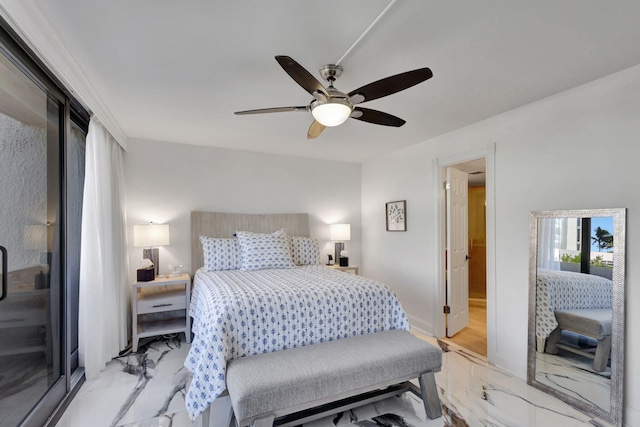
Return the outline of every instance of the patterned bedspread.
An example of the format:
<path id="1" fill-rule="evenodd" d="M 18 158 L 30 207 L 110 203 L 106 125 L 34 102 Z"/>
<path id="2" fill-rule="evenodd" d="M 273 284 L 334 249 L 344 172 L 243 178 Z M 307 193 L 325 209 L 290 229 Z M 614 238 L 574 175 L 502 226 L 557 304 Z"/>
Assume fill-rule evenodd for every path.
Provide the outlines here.
<path id="1" fill-rule="evenodd" d="M 319 266 L 306 266 L 293 269 L 275 269 L 246 272 L 235 270 L 210 273 L 201 268 L 195 274 L 190 314 L 193 319 L 192 330 L 195 336 L 184 365 L 194 374 L 186 398 L 186 407 L 193 420 L 226 389 L 225 373 L 228 360 L 239 357 L 263 353 L 393 329 L 409 330 L 408 320 L 396 296 L 390 288 L 373 280 Z"/>
<path id="2" fill-rule="evenodd" d="M 596 308 L 610 308 L 612 299 L 612 281 L 598 276 L 573 272 L 538 269 L 537 274 L 536 305 L 536 337 L 543 340 L 547 338 L 552 331 L 557 328 L 558 324 L 554 312 L 558 310 Z"/>

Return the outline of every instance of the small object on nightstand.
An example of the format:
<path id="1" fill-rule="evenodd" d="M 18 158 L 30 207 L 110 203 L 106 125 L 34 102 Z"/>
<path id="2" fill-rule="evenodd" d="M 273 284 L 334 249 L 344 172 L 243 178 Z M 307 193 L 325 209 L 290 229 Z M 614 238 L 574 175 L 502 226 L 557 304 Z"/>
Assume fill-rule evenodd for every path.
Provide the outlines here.
<path id="1" fill-rule="evenodd" d="M 348 267 L 348 254 L 346 250 L 342 250 L 340 253 L 339 265 L 342 267 Z"/>
<path id="2" fill-rule="evenodd" d="M 137 281 L 142 282 L 146 282 L 154 280 L 155 276 L 155 270 L 153 266 L 152 266 L 148 268 L 137 269 Z"/>
<path id="3" fill-rule="evenodd" d="M 34 283 L 35 289 L 46 289 L 50 287 L 49 282 L 50 284 L 50 275 L 45 273 L 41 271 L 35 275 Z"/>
<path id="4" fill-rule="evenodd" d="M 142 259 L 139 264 L 139 267 L 137 271 L 137 282 L 146 282 L 151 281 L 155 279 L 155 269 L 153 263 L 150 259 Z"/>
<path id="5" fill-rule="evenodd" d="M 328 258 L 327 266 L 328 265 L 334 265 L 334 260 L 332 255 L 331 254 L 327 254 Z"/>
<path id="6" fill-rule="evenodd" d="M 181 275 L 181 267 L 182 269 L 183 265 L 169 265 L 168 267 L 174 271 L 171 272 L 171 276 L 177 276 Z"/>

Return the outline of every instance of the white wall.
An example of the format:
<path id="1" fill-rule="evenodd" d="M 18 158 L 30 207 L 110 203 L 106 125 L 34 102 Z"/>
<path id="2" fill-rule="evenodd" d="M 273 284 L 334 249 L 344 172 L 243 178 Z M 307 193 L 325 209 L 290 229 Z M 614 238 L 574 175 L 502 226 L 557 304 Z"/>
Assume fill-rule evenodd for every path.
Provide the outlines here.
<path id="1" fill-rule="evenodd" d="M 497 308 L 495 340 L 492 344 L 495 362 L 522 376 L 526 370 L 528 303 L 528 277 L 529 213 L 534 210 L 627 207 L 626 284 L 626 302 L 625 425 L 640 425 L 640 364 L 634 363 L 640 350 L 640 329 L 632 326 L 640 323 L 640 311 L 633 309 L 640 304 L 640 273 L 633 262 L 640 240 L 634 233 L 640 226 L 640 198 L 637 194 L 637 176 L 640 157 L 640 65 L 588 84 L 363 164 L 362 183 L 363 273 L 388 283 L 396 290 L 414 325 L 428 332 L 433 332 L 434 319 L 441 314 L 432 310 L 437 277 L 436 254 L 436 201 L 433 160 L 483 148 L 495 142 L 496 282 L 494 302 Z M 404 233 L 387 233 L 384 227 L 384 202 L 407 199 L 408 232 Z"/>
<path id="2" fill-rule="evenodd" d="M 191 272 L 190 259 L 190 212 L 195 210 L 237 213 L 310 213 L 310 234 L 319 240 L 323 263 L 328 259 L 324 254 L 334 252 L 333 243 L 329 241 L 329 224 L 340 221 L 351 224 L 352 240 L 346 243 L 352 265 L 360 265 L 360 179 L 361 169 L 359 164 L 353 163 L 315 160 L 154 141 L 130 140 L 125 157 L 125 175 L 127 224 L 129 247 L 130 275 L 132 279 L 142 257 L 142 249 L 133 247 L 133 225 L 151 222 L 170 224 L 170 245 L 160 248 L 160 274 L 169 272 L 167 265 L 183 264 L 185 271 Z"/>

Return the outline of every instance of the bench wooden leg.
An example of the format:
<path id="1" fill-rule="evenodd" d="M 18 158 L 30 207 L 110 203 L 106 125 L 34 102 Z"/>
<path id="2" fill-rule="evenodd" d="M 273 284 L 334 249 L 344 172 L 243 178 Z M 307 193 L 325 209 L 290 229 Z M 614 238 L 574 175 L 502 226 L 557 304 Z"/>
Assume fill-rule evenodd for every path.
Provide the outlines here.
<path id="1" fill-rule="evenodd" d="M 595 371 L 600 372 L 604 371 L 607 367 L 611 349 L 611 336 L 609 335 L 598 341 L 598 342 L 594 359 L 593 368 Z"/>
<path id="2" fill-rule="evenodd" d="M 262 418 L 257 419 L 253 421 L 252 427 L 271 427 L 273 426 L 273 422 L 275 418 L 273 415 L 269 415 Z"/>
<path id="3" fill-rule="evenodd" d="M 442 415 L 442 410 L 433 371 L 429 373 L 423 374 L 419 377 L 419 382 L 423 401 L 428 418 L 435 419 Z"/>
<path id="4" fill-rule="evenodd" d="M 559 341 L 561 337 L 561 330 L 559 327 L 554 330 L 553 330 L 549 336 L 547 341 L 546 348 L 544 351 L 549 354 L 556 354 L 558 353 L 558 349 L 557 344 Z"/>
<path id="5" fill-rule="evenodd" d="M 192 424 L 193 427 L 214 427 L 225 426 L 234 427 L 236 426 L 235 419 L 231 405 L 227 398 L 221 397 L 217 399 L 200 414 Z"/>
<path id="6" fill-rule="evenodd" d="M 210 407 L 207 407 L 196 419 L 193 423 L 193 427 L 209 427 L 210 421 Z"/>

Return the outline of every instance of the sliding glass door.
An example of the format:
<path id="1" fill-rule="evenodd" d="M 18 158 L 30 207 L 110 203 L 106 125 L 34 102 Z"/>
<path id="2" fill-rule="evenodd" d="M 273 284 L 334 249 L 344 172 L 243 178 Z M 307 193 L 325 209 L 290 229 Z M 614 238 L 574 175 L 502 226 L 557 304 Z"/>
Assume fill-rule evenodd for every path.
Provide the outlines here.
<path id="1" fill-rule="evenodd" d="M 3 248 L 3 292 L 0 310 L 0 425 L 9 427 L 19 425 L 61 377 L 61 303 L 60 196 L 60 133 L 61 105 L 28 78 L 5 57 L 0 56 L 0 78 L 2 94 L 0 104 L 0 167 L 2 183 L 0 187 L 0 244 Z"/>
<path id="2" fill-rule="evenodd" d="M 84 170 L 84 133 L 77 125 L 71 126 L 70 100 L 30 63 L 26 55 L 15 54 L 18 49 L 3 32 L 0 41 L 0 255 L 2 288 L 0 294 L 0 427 L 43 426 L 73 389 L 71 378 L 77 365 L 77 272 L 79 268 L 79 238 Z"/>

